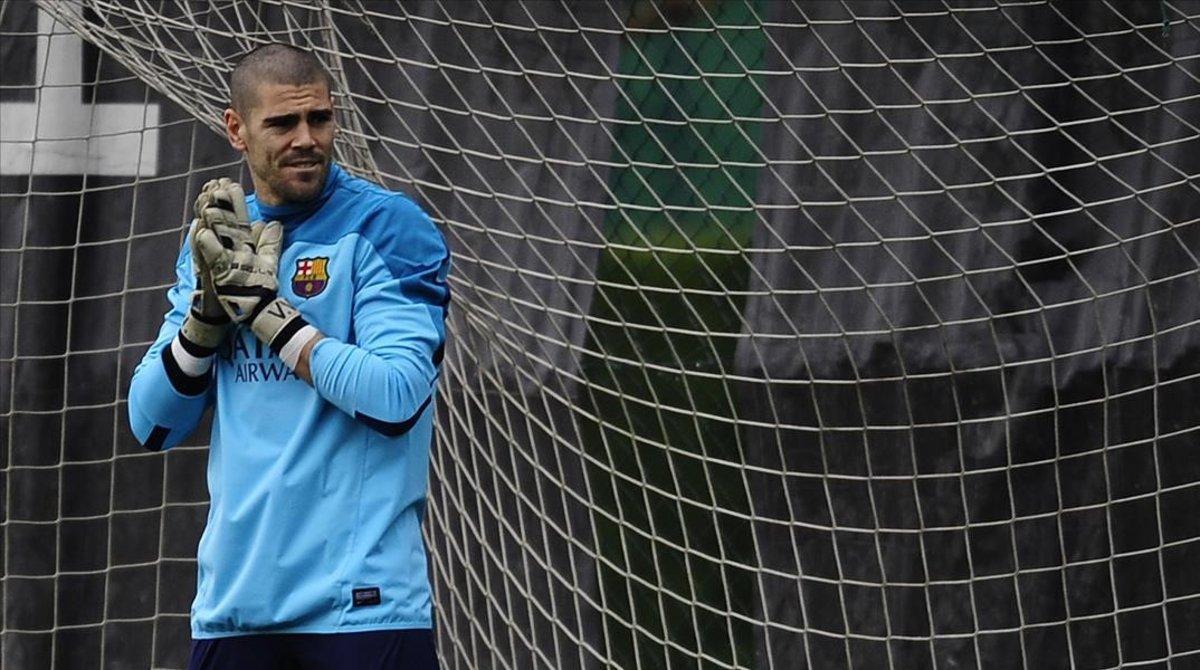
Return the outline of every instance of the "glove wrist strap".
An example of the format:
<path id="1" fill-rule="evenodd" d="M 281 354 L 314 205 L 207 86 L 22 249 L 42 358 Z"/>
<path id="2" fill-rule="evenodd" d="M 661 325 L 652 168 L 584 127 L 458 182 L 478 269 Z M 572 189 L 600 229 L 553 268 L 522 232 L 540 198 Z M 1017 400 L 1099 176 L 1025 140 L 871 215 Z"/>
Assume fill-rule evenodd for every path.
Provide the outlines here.
<path id="1" fill-rule="evenodd" d="M 220 327 L 220 336 L 215 335 L 209 330 L 215 327 L 203 324 L 189 315 L 185 320 L 180 331 L 167 347 L 161 353 L 162 361 L 171 384 L 178 392 L 186 396 L 197 396 L 204 392 L 209 385 L 216 344 L 207 347 L 195 340 L 208 338 L 219 342 L 224 333 L 224 326 Z"/>
<path id="2" fill-rule="evenodd" d="M 278 354 L 283 361 L 289 368 L 294 369 L 304 344 L 319 332 L 306 322 L 298 310 L 282 298 L 276 298 L 262 301 L 250 321 L 251 329 L 259 339 L 267 343 L 272 351 Z"/>
<path id="3" fill-rule="evenodd" d="M 198 351 L 197 356 L 210 355 L 225 337 L 228 322 L 222 323 L 214 323 L 191 311 L 185 318 L 180 331 L 180 337 L 184 339 Z M 207 350 L 207 354 L 201 353 Z"/>

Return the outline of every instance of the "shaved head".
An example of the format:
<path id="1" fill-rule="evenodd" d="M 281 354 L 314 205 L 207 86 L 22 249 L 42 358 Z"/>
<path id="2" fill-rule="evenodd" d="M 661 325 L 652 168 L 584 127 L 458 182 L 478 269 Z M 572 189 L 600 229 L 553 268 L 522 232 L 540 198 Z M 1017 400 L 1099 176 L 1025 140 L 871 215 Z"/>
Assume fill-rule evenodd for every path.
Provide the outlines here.
<path id="1" fill-rule="evenodd" d="M 329 173 L 336 134 L 335 111 L 331 94 L 331 79 L 319 60 L 310 52 L 289 45 L 276 43 L 258 47 L 244 56 L 235 67 L 230 78 L 231 106 L 222 113 L 227 137 L 232 147 L 245 155 L 260 203 L 271 205 L 308 202 L 319 195 Z"/>
<path id="2" fill-rule="evenodd" d="M 258 89 L 265 84 L 301 85 L 319 83 L 324 84 L 327 91 L 332 92 L 332 80 L 318 59 L 308 51 L 287 44 L 273 43 L 255 48 L 244 56 L 235 67 L 230 77 L 231 106 L 240 114 L 247 115 L 259 104 Z"/>

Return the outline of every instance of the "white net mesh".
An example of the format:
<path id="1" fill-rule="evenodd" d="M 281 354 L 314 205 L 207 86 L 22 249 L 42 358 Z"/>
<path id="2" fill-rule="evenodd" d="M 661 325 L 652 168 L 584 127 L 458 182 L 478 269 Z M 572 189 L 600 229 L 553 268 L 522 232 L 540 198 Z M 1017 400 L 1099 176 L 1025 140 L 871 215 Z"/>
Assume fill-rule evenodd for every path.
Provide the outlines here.
<path id="1" fill-rule="evenodd" d="M 414 195 L 440 224 L 454 252 L 452 307 L 426 528 L 436 592 L 439 652 L 445 668 L 1191 667 L 1200 662 L 1200 354 L 1197 245 L 1200 208 L 1200 2 L 453 2 L 95 0 L 1 5 L 3 146 L 0 198 L 0 409 L 4 423 L 4 667 L 183 667 L 196 538 L 204 518 L 205 429 L 167 456 L 139 453 L 123 423 L 126 379 L 155 332 L 189 200 L 205 179 L 242 170 L 215 134 L 232 63 L 253 45 L 281 40 L 317 50 L 336 78 L 341 160 L 349 169 Z"/>

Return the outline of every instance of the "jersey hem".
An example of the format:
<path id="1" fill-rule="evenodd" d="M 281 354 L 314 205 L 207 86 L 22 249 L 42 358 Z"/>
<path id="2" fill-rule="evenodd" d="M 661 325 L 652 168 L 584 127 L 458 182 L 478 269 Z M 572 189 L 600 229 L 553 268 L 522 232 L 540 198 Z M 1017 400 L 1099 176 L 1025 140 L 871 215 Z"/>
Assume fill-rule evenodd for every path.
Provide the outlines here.
<path id="1" fill-rule="evenodd" d="M 191 633 L 192 639 L 211 639 L 257 635 L 298 634 L 330 634 L 395 630 L 432 629 L 432 621 L 422 621 L 410 622 L 398 621 L 400 622 L 377 623 L 357 625 L 323 626 L 310 626 L 291 628 L 272 628 L 264 630 L 198 631 L 193 628 Z"/>

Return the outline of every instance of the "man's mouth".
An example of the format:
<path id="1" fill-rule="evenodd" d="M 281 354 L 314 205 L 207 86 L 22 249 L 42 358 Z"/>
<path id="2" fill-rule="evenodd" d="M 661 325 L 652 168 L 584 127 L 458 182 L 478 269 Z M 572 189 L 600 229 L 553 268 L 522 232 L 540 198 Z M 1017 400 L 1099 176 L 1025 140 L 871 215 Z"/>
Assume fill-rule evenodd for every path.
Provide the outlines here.
<path id="1" fill-rule="evenodd" d="M 320 161 L 313 159 L 314 160 L 294 161 L 284 164 L 284 167 L 303 170 L 306 169 L 312 169 L 317 167 L 321 164 Z"/>

